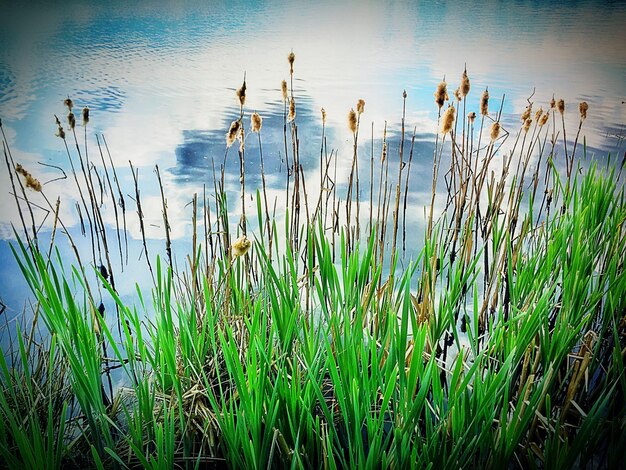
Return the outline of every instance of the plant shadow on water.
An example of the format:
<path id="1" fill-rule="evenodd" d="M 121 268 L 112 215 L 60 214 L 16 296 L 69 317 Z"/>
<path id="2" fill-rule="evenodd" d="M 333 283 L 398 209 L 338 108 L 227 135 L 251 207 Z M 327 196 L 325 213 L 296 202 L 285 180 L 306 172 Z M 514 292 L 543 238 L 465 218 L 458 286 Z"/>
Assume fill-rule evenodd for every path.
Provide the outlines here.
<path id="1" fill-rule="evenodd" d="M 253 126 L 245 102 L 246 84 L 237 90 L 228 148 L 224 131 L 186 131 L 169 175 L 202 190 L 188 195 L 191 232 L 184 254 L 172 253 L 171 208 L 157 165 L 154 176 L 160 207 L 146 204 L 139 187 L 146 182 L 130 163 L 134 186 L 122 190 L 107 148 L 97 143 L 102 164 L 89 164 L 72 121 L 57 124 L 80 196 L 86 252 L 81 250 L 36 178 L 14 161 L 3 130 L 5 160 L 20 216 L 12 249 L 35 299 L 29 324 L 19 322 L 0 358 L 0 453 L 7 468 L 209 467 L 254 468 L 462 468 L 562 468 L 619 465 L 624 442 L 626 380 L 623 361 L 626 344 L 625 201 L 621 165 L 588 159 L 579 138 L 588 108 L 581 102 L 578 133 L 565 136 L 565 103 L 529 104 L 515 129 L 490 103 L 485 89 L 478 110 L 465 109 L 471 84 L 465 73 L 455 94 L 442 82 L 435 93 L 439 133 L 419 136 L 402 118 L 399 129 L 385 129 L 382 139 L 368 141 L 362 100 L 347 115 L 349 159 L 331 149 L 323 111 L 317 122 L 309 101 L 285 82 L 282 101 Z M 159 210 L 165 242 L 157 256 L 146 238 L 146 211 Z M 129 264 L 126 226 L 136 217 L 143 251 L 143 269 Z M 41 238 L 30 206 L 35 198 L 56 214 L 50 239 Z M 134 301 L 120 297 L 120 283 L 132 282 L 139 269 L 151 280 L 150 287 L 137 286 Z M 56 248 L 64 238 L 75 257 L 63 258 Z M 295 57 L 288 54 L 291 84 Z"/>

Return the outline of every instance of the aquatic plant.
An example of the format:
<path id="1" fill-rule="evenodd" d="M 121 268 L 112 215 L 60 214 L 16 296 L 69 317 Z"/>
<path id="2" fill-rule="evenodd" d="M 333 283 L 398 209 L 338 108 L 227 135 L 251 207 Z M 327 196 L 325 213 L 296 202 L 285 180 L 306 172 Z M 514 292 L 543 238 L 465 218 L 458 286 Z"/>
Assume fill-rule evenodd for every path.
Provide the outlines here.
<path id="1" fill-rule="evenodd" d="M 624 438 L 626 380 L 623 351 L 626 346 L 625 200 L 614 163 L 589 162 L 572 172 L 575 150 L 565 158 L 565 171 L 555 164 L 557 126 L 529 103 L 518 130 L 503 129 L 501 111 L 490 116 L 486 89 L 480 101 L 480 127 L 474 110 L 466 113 L 469 77 L 463 72 L 457 106 L 442 109 L 448 99 L 445 81 L 435 91 L 439 120 L 435 129 L 431 202 L 416 257 L 402 260 L 405 248 L 407 198 L 416 131 L 405 156 L 405 107 L 398 134 L 383 135 L 378 162 L 370 157 L 369 214 L 359 214 L 358 132 L 365 101 L 359 100 L 349 122 L 354 141 L 349 185 L 337 184 L 337 152 L 327 150 L 325 112 L 322 108 L 319 195 L 308 193 L 299 148 L 296 123 L 292 52 L 288 57 L 292 87 L 283 81 L 286 192 L 284 221 L 270 212 L 263 175 L 263 195 L 256 189 L 257 220 L 248 220 L 243 204 L 238 222 L 231 222 L 223 168 L 213 176 L 211 197 L 192 195 L 192 248 L 181 266 L 172 255 L 167 202 L 158 166 L 154 168 L 161 195 L 166 258 L 148 254 L 137 170 L 130 164 L 145 260 L 154 285 L 138 287 L 134 306 L 123 300 L 115 287 L 127 250 L 124 194 L 105 140 L 97 140 L 103 176 L 114 204 L 116 238 L 108 239 L 96 183 L 101 179 L 74 137 L 75 149 L 62 137 L 88 229 L 92 252 L 82 258 L 56 207 L 48 201 L 44 184 L 39 192 L 55 215 L 50 246 L 40 246 L 29 194 L 19 186 L 25 170 L 14 161 L 3 129 L 5 160 L 22 226 L 13 251 L 36 302 L 30 328 L 19 326 L 9 348 L 0 354 L 0 458 L 10 468 L 112 467 L 351 468 L 485 467 L 568 468 L 587 465 L 618 466 Z M 244 103 L 239 92 L 240 114 L 228 131 L 226 151 L 240 137 L 240 190 L 245 197 L 245 152 L 256 152 L 250 141 L 245 148 Z M 63 260 L 56 249 L 62 231 L 74 250 L 75 260 Z M 262 176 L 261 117 L 252 113 L 250 131 L 257 134 Z M 441 215 L 434 211 L 436 201 L 447 208 Z M 397 155 L 387 144 L 398 138 Z M 79 162 L 83 177 L 79 179 L 73 162 Z M 511 135 L 515 142 L 502 149 Z"/>

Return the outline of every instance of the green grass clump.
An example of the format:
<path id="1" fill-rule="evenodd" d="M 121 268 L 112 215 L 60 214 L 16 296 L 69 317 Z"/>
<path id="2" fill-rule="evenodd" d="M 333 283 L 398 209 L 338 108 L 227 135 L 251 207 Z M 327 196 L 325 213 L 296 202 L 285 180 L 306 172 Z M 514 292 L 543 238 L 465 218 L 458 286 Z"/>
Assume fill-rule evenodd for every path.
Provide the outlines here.
<path id="1" fill-rule="evenodd" d="M 17 329 L 9 348 L 0 353 L 0 464 L 8 468 L 523 468 L 617 467 L 621 463 L 626 435 L 624 352 L 626 348 L 626 201 L 615 164 L 574 169 L 574 151 L 569 154 L 564 140 L 567 175 L 561 176 L 555 163 L 558 131 L 537 113 L 533 125 L 529 110 L 511 149 L 495 160 L 509 134 L 484 104 L 481 125 L 464 117 L 469 80 L 464 73 L 461 122 L 445 122 L 445 133 L 435 138 L 432 193 L 422 246 L 413 260 L 401 259 L 399 235 L 402 226 L 404 254 L 407 198 L 415 132 L 406 164 L 404 109 L 400 137 L 397 185 L 390 184 L 387 133 L 383 139 L 379 169 L 370 161 L 370 207 L 360 212 L 358 125 L 364 105 L 360 100 L 350 125 L 354 141 L 349 187 L 341 187 L 329 170 L 338 154 L 328 151 L 322 127 L 320 194 L 310 204 L 299 154 L 294 97 L 284 84 L 284 146 L 291 149 L 283 220 L 270 213 L 263 174 L 263 195 L 256 190 L 257 222 L 251 225 L 245 214 L 245 146 L 239 145 L 241 217 L 237 225 L 231 224 L 223 169 L 213 180 L 214 205 L 193 195 L 192 248 L 182 267 L 174 263 L 165 195 L 158 170 L 167 257 L 150 257 L 145 236 L 137 171 L 131 166 L 146 263 L 153 281 L 153 289 L 137 286 L 135 303 L 124 302 L 116 289 L 117 261 L 124 266 L 126 207 L 106 142 L 98 140 L 104 178 L 86 164 L 75 134 L 76 154 L 66 153 L 81 162 L 85 182 L 78 182 L 92 248 L 92 262 L 86 265 L 69 233 L 43 191 L 38 191 L 56 216 L 49 251 L 42 250 L 32 212 L 20 210 L 23 232 L 12 249 L 35 300 L 31 330 Z M 95 178 L 120 197 L 115 210 L 116 240 L 108 240 L 94 183 Z M 68 265 L 54 246 L 58 223 L 62 226 L 77 258 Z M 5 141 L 6 166 L 19 184 L 19 173 Z M 240 126 L 244 117 L 245 84 L 239 92 Z M 447 95 L 444 82 L 438 95 L 439 114 Z M 450 164 L 443 186 L 438 175 L 443 164 Z M 446 211 L 436 218 L 435 202 L 445 203 Z M 500 131 L 488 139 L 489 119 Z M 260 126 L 257 122 L 259 156 L 262 162 Z"/>

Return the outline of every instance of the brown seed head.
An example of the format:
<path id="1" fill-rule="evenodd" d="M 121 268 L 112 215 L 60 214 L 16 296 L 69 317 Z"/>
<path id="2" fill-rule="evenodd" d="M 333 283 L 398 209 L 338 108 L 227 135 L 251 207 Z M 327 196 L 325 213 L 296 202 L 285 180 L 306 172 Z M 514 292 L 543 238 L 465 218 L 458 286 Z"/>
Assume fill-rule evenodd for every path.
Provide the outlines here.
<path id="1" fill-rule="evenodd" d="M 245 78 L 242 85 L 237 91 L 236 94 L 238 98 L 240 105 L 243 106 L 245 105 L 246 93 L 246 85 Z"/>
<path id="2" fill-rule="evenodd" d="M 527 118 L 529 119 L 526 119 L 523 125 L 523 128 L 525 132 L 529 132 L 528 131 L 532 123 L 532 119 L 531 118 Z"/>
<path id="3" fill-rule="evenodd" d="M 386 142 L 383 142 L 382 150 L 381 155 L 381 163 L 384 163 L 386 159 L 387 153 L 387 146 Z"/>
<path id="4" fill-rule="evenodd" d="M 444 80 L 438 84 L 438 85 L 436 90 L 434 94 L 435 100 L 439 108 L 440 109 L 441 109 L 444 103 L 448 98 L 447 88 L 447 84 Z"/>
<path id="5" fill-rule="evenodd" d="M 235 257 L 240 257 L 246 254 L 249 250 L 251 246 L 251 241 L 244 235 L 236 240 L 232 245 L 232 255 Z"/>
<path id="6" fill-rule="evenodd" d="M 455 88 L 454 94 L 455 98 L 457 101 L 461 101 L 463 97 L 462 94 L 460 87 L 456 89 Z"/>
<path id="7" fill-rule="evenodd" d="M 587 117 L 588 106 L 587 102 L 584 101 L 579 104 L 579 109 L 581 120 L 581 121 L 586 119 Z"/>
<path id="8" fill-rule="evenodd" d="M 37 192 L 41 192 L 42 188 L 40 181 L 31 175 L 27 170 L 23 168 L 21 164 L 17 164 L 15 169 L 17 173 L 21 174 L 24 178 L 27 187 Z"/>
<path id="9" fill-rule="evenodd" d="M 295 55 L 292 50 L 292 52 L 290 52 L 288 56 L 288 60 L 290 67 L 290 74 L 293 74 L 293 66 L 295 59 Z"/>
<path id="10" fill-rule="evenodd" d="M 296 115 L 295 101 L 296 100 L 292 97 L 290 101 L 288 117 L 288 122 L 290 122 L 294 120 Z"/>
<path id="11" fill-rule="evenodd" d="M 492 141 L 496 141 L 499 136 L 501 128 L 500 123 L 496 121 L 492 124 L 490 132 L 490 136 Z"/>
<path id="12" fill-rule="evenodd" d="M 535 114 L 535 121 L 539 122 L 540 118 L 541 118 L 543 113 L 543 109 L 540 107 L 538 111 Z"/>
<path id="13" fill-rule="evenodd" d="M 89 112 L 90 114 L 90 110 L 88 107 L 84 107 L 82 111 L 82 120 L 83 126 L 86 126 L 89 122 L 90 117 Z"/>
<path id="14" fill-rule="evenodd" d="M 470 123 L 474 123 L 476 117 L 476 113 L 474 112 L 469 112 L 467 116 Z"/>
<path id="15" fill-rule="evenodd" d="M 63 102 L 66 107 L 67 107 L 70 112 L 73 107 L 73 101 L 68 96 Z"/>
<path id="16" fill-rule="evenodd" d="M 326 112 L 324 108 L 322 106 L 321 110 L 322 122 L 324 125 L 326 122 Z"/>
<path id="17" fill-rule="evenodd" d="M 528 118 L 529 120 L 532 110 L 532 105 L 528 105 L 525 110 L 522 114 L 521 116 L 521 120 L 525 122 Z"/>
<path id="18" fill-rule="evenodd" d="M 482 94 L 480 104 L 480 114 L 484 116 L 486 116 L 489 114 L 488 109 L 489 94 L 487 88 Z"/>
<path id="19" fill-rule="evenodd" d="M 63 128 L 60 124 L 57 124 L 57 132 L 54 134 L 57 136 L 61 138 L 61 139 L 65 139 L 65 132 Z"/>
<path id="20" fill-rule="evenodd" d="M 365 102 L 363 99 L 359 99 L 356 106 L 356 110 L 359 115 L 363 113 L 364 111 Z"/>
<path id="21" fill-rule="evenodd" d="M 452 105 L 446 109 L 442 119 L 441 133 L 445 135 L 451 131 L 454 122 L 455 116 L 455 109 Z"/>
<path id="22" fill-rule="evenodd" d="M 551 109 L 555 108 L 556 104 L 556 100 L 555 102 L 554 94 L 550 102 L 550 107 Z"/>
<path id="23" fill-rule="evenodd" d="M 461 93 L 463 97 L 467 96 L 470 90 L 470 81 L 465 68 L 463 74 L 460 89 L 461 89 Z"/>
<path id="24" fill-rule="evenodd" d="M 288 97 L 288 93 L 287 82 L 284 80 L 282 80 L 281 85 L 282 96 L 283 102 L 286 102 Z"/>
<path id="25" fill-rule="evenodd" d="M 348 115 L 348 126 L 350 130 L 353 134 L 356 133 L 357 129 L 357 116 L 354 110 L 355 109 L 351 109 Z"/>
<path id="26" fill-rule="evenodd" d="M 239 133 L 240 127 L 240 122 L 241 121 L 237 120 L 232 122 L 228 132 L 227 131 L 226 137 L 227 147 L 230 147 L 234 142 L 237 138 Z"/>
<path id="27" fill-rule="evenodd" d="M 564 114 L 565 110 L 565 104 L 563 99 L 559 99 L 557 103 L 557 107 L 558 111 L 562 114 Z"/>
<path id="28" fill-rule="evenodd" d="M 251 128 L 252 132 L 260 132 L 260 131 L 262 127 L 262 118 L 258 113 L 254 112 L 251 116 Z"/>
<path id="29" fill-rule="evenodd" d="M 549 111 L 547 112 L 541 116 L 541 118 L 539 121 L 539 126 L 542 127 L 547 123 L 549 116 Z"/>
<path id="30" fill-rule="evenodd" d="M 69 128 L 73 130 L 75 127 L 76 122 L 74 113 L 70 111 L 67 116 L 68 124 Z"/>

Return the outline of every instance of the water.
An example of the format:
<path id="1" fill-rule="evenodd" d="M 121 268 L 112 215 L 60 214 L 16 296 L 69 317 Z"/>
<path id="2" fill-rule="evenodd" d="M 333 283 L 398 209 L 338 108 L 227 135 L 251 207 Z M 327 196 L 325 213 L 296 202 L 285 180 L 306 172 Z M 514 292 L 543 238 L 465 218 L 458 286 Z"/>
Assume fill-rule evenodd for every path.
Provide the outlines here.
<path id="1" fill-rule="evenodd" d="M 578 120 L 577 103 L 585 99 L 591 108 L 583 129 L 589 152 L 604 157 L 610 153 L 621 158 L 626 117 L 626 34 L 626 2 L 401 2 L 319 2 L 303 5 L 298 2 L 186 2 L 64 2 L 60 4 L 0 4 L 0 115 L 14 158 L 44 182 L 60 177 L 60 171 L 38 163 L 70 168 L 62 141 L 55 136 L 54 114 L 64 117 L 63 99 L 70 96 L 79 107 L 91 107 L 89 134 L 105 134 L 124 188 L 133 191 L 128 161 L 138 168 L 150 248 L 162 251 L 161 203 L 153 168 L 158 163 L 167 193 L 174 244 L 183 252 L 190 249 L 190 200 L 212 181 L 211 161 L 219 167 L 225 154 L 225 133 L 239 112 L 234 93 L 245 75 L 248 87 L 247 112 L 257 110 L 264 118 L 263 143 L 271 202 L 284 196 L 285 166 L 282 135 L 283 108 L 279 82 L 288 78 L 287 53 L 296 52 L 294 83 L 301 150 L 310 192 L 316 193 L 321 125 L 320 107 L 326 109 L 328 145 L 339 153 L 338 181 L 346 181 L 353 150 L 345 116 L 361 97 L 367 102 L 362 120 L 362 154 L 369 157 L 371 136 L 378 143 L 386 121 L 389 127 L 390 155 L 396 158 L 404 89 L 407 93 L 407 129 L 416 128 L 418 143 L 411 183 L 410 214 L 419 214 L 429 198 L 432 151 L 437 117 L 432 91 L 445 75 L 451 91 L 459 84 L 465 63 L 472 83 L 467 110 L 476 110 L 481 91 L 489 87 L 492 111 L 496 111 L 504 94 L 503 123 L 516 130 L 528 97 L 545 109 L 553 94 L 567 102 L 568 129 L 575 130 Z M 26 295 L 7 243 L 14 236 L 10 225 L 20 226 L 4 163 L 0 175 L 0 298 L 9 313 L 20 312 Z M 73 186 L 63 179 L 44 186 L 51 200 L 62 197 L 61 218 L 78 233 Z M 239 174 L 236 154 L 232 151 L 226 165 L 226 186 L 236 194 Z M 252 191 L 260 186 L 258 161 L 249 162 L 247 184 Z M 134 206 L 129 211 L 129 231 L 133 241 L 140 237 Z M 53 220 L 37 207 L 35 213 L 45 234 Z M 134 241 L 130 262 L 138 264 L 140 244 Z M 132 295 L 134 279 L 122 287 L 123 295 Z M 93 143 L 89 155 L 97 166 L 100 157 Z M 257 150 L 254 138 L 245 141 L 252 155 Z M 229 205 L 236 210 L 236 196 Z"/>

